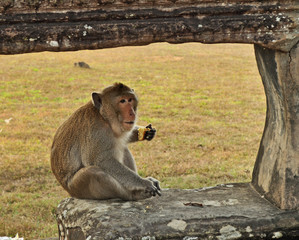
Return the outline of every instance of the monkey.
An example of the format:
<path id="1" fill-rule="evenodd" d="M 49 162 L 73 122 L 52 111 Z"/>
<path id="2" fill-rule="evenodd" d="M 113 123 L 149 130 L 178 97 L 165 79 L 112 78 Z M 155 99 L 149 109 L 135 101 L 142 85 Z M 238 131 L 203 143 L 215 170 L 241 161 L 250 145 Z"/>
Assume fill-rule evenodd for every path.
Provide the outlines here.
<path id="1" fill-rule="evenodd" d="M 78 62 L 74 63 L 74 66 L 77 67 L 77 66 L 82 68 L 86 68 L 90 69 L 90 67 L 87 63 L 83 62 L 79 62 L 77 63 Z"/>
<path id="2" fill-rule="evenodd" d="M 138 100 L 134 90 L 121 83 L 115 83 L 99 92 L 93 92 L 91 95 L 91 100 L 77 110 L 58 128 L 53 140 L 51 151 L 51 165 L 52 171 L 58 181 L 67 192 L 73 197 L 83 199 L 92 199 L 105 200 L 105 199 L 140 200 L 152 197 L 157 195 L 161 196 L 161 189 L 158 180 L 151 177 L 143 178 L 138 175 L 135 161 L 131 153 L 128 148 L 128 144 L 132 142 L 147 140 L 149 141 L 153 139 L 156 133 L 156 129 L 152 128 L 151 124 L 146 127 L 141 127 L 136 125 Z"/>

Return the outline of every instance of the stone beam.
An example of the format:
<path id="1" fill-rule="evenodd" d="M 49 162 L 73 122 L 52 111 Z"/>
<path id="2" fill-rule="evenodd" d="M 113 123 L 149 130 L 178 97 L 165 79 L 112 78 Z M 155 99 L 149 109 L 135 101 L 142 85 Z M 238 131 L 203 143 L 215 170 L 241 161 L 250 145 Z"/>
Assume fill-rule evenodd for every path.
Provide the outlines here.
<path id="1" fill-rule="evenodd" d="M 1 0 L 0 5 L 0 54 L 12 54 L 45 51 L 69 51 L 85 49 L 95 49 L 134 45 L 144 45 L 156 42 L 180 43 L 187 42 L 218 43 L 254 43 L 272 49 L 288 52 L 299 39 L 299 2 L 295 0 L 273 0 L 269 1 L 249 0 L 229 0 L 225 1 L 213 0 L 152 0 L 148 1 L 138 0 L 16 0 Z"/>

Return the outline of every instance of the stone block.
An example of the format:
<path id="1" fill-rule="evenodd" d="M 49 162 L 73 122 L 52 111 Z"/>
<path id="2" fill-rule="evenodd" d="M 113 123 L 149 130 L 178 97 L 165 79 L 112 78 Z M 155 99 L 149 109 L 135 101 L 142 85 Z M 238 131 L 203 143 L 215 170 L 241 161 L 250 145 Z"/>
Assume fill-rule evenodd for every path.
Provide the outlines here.
<path id="1" fill-rule="evenodd" d="M 194 240 L 211 239 L 219 240 L 230 239 L 272 239 L 277 238 L 290 240 L 299 238 L 299 213 L 295 210 L 281 210 L 271 204 L 254 190 L 248 182 L 240 184 L 228 184 L 215 187 L 189 190 L 169 189 L 164 189 L 162 196 L 140 201 L 130 201 L 112 200 L 100 201 L 69 198 L 62 201 L 57 209 L 57 218 L 60 236 L 60 240 L 69 240 L 116 239 L 120 240 L 139 239 L 145 240 L 166 239 Z"/>

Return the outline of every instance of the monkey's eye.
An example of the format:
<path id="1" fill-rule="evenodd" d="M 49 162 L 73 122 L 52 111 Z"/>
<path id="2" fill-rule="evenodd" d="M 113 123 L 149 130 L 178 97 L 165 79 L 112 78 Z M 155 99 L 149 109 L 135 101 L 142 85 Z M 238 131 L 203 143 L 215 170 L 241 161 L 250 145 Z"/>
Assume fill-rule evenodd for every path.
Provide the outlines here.
<path id="1" fill-rule="evenodd" d="M 127 101 L 130 102 L 134 101 L 133 100 L 133 98 L 131 98 Z"/>
<path id="2" fill-rule="evenodd" d="M 121 99 L 120 102 L 121 103 L 125 103 L 127 101 L 125 99 Z"/>

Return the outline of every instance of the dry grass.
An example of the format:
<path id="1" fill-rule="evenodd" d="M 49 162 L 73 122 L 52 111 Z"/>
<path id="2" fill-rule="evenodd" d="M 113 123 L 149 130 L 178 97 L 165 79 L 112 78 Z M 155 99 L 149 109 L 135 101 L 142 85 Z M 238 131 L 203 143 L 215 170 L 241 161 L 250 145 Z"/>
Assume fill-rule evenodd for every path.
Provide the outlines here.
<path id="1" fill-rule="evenodd" d="M 192 43 L 180 45 L 158 44 L 142 47 L 132 47 L 63 53 L 42 53 L 8 56 L 0 56 L 0 150 L 0 236 L 14 236 L 18 232 L 20 237 L 31 239 L 55 236 L 57 231 L 54 215 L 57 204 L 67 195 L 57 183 L 50 170 L 49 155 L 52 138 L 58 126 L 76 109 L 90 99 L 90 93 L 117 81 L 127 84 L 135 89 L 140 98 L 139 121 L 140 126 L 151 122 L 158 130 L 155 141 L 132 144 L 131 148 L 142 176 L 152 175 L 160 180 L 163 187 L 184 188 L 195 188 L 229 182 L 250 181 L 252 170 L 264 124 L 265 112 L 265 98 L 261 81 L 257 71 L 252 45 L 204 45 Z M 86 61 L 93 69 L 75 68 L 72 64 L 76 61 Z M 9 124 L 4 120 L 12 118 Z"/>

